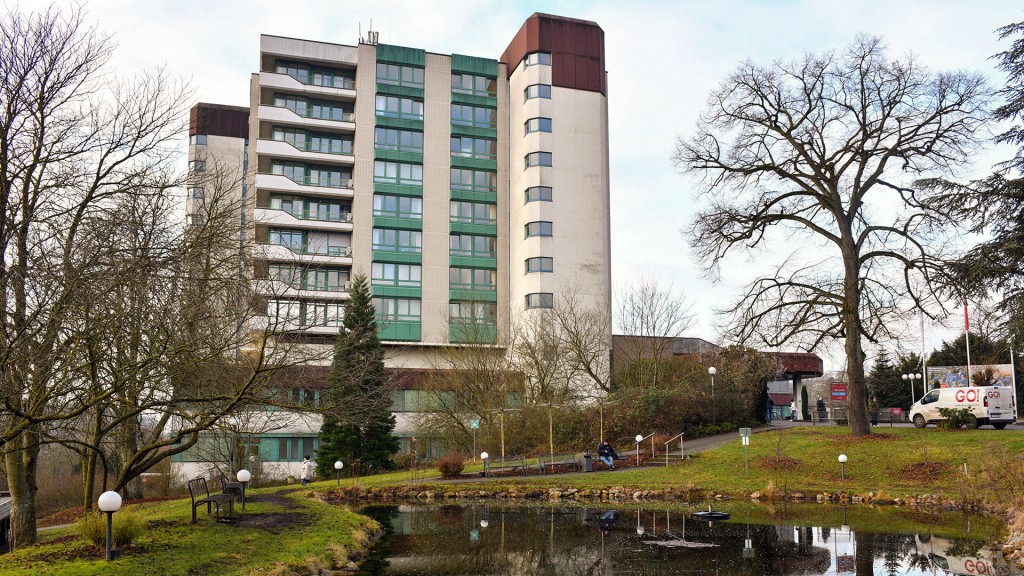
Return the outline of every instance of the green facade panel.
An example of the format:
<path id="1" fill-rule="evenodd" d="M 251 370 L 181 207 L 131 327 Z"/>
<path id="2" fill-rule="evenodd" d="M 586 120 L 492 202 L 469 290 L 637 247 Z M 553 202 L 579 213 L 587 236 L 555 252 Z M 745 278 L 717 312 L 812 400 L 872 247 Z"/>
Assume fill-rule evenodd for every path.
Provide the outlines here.
<path id="1" fill-rule="evenodd" d="M 420 88 L 390 84 L 378 82 L 376 85 L 376 90 L 377 94 L 384 94 L 393 96 L 397 96 L 416 99 L 422 101 L 424 98 L 424 90 Z"/>
<path id="2" fill-rule="evenodd" d="M 462 93 L 460 92 L 453 92 L 451 95 L 452 102 L 458 104 L 464 104 L 480 107 L 497 108 L 497 99 L 493 97 Z"/>
<path id="3" fill-rule="evenodd" d="M 451 156 L 451 167 L 465 168 L 479 170 L 497 171 L 497 160 L 474 158 L 469 158 L 458 156 Z"/>
<path id="4" fill-rule="evenodd" d="M 423 191 L 422 186 L 415 186 L 400 184 L 383 183 L 375 182 L 373 191 L 404 196 L 423 197 Z"/>
<path id="5" fill-rule="evenodd" d="M 457 54 L 451 55 L 451 66 L 453 72 L 461 73 L 465 73 L 496 78 L 499 70 L 498 61 L 490 59 Z"/>
<path id="6" fill-rule="evenodd" d="M 388 228 L 412 230 L 422 230 L 422 219 L 414 218 L 401 218 L 395 217 L 373 216 L 373 226 L 377 228 Z"/>
<path id="7" fill-rule="evenodd" d="M 375 159 L 421 164 L 423 163 L 423 153 L 409 152 L 390 150 L 383 150 L 375 149 L 374 155 Z"/>
<path id="8" fill-rule="evenodd" d="M 489 236 L 497 236 L 497 224 L 475 224 L 459 222 L 453 222 L 449 224 L 451 232 L 466 234 Z"/>
<path id="9" fill-rule="evenodd" d="M 462 256 L 450 255 L 450 265 L 454 267 L 470 268 L 497 269 L 497 258 Z"/>
<path id="10" fill-rule="evenodd" d="M 375 284 L 371 286 L 371 293 L 373 296 L 386 297 L 395 297 L 420 299 L 422 296 L 422 289 L 420 287 L 385 285 L 379 285 Z"/>
<path id="11" fill-rule="evenodd" d="M 378 127 L 384 127 L 418 131 L 422 132 L 424 128 L 424 124 L 422 120 L 409 119 L 403 118 L 398 118 L 390 116 L 378 116 L 375 116 L 375 125 Z M 491 136 L 496 138 L 496 130 L 493 130 L 495 136 Z"/>
<path id="12" fill-rule="evenodd" d="M 451 199 L 456 200 L 487 203 L 492 204 L 497 204 L 497 193 L 489 191 L 466 190 L 460 189 L 451 189 Z"/>
<path id="13" fill-rule="evenodd" d="M 497 128 L 486 128 L 452 124 L 451 127 L 451 135 L 468 136 L 482 138 L 497 139 Z M 379 121 L 382 118 L 378 118 L 378 125 L 381 125 Z M 422 122 L 419 129 L 422 130 Z"/>
<path id="14" fill-rule="evenodd" d="M 383 326 L 379 330 L 379 336 L 382 341 L 421 341 L 421 322 L 415 322 L 395 321 Z"/>
<path id="15" fill-rule="evenodd" d="M 401 263 L 418 264 L 422 264 L 422 253 L 416 253 L 398 252 L 379 250 L 372 250 L 372 257 L 373 261 L 380 262 Z"/>
<path id="16" fill-rule="evenodd" d="M 488 324 L 482 325 L 471 325 L 449 324 L 449 341 L 457 343 L 492 343 L 496 341 L 497 337 L 497 326 Z"/>
<path id="17" fill-rule="evenodd" d="M 450 300 L 457 301 L 492 302 L 497 302 L 497 290 L 453 289 L 449 289 Z"/>
<path id="18" fill-rule="evenodd" d="M 384 44 L 378 44 L 377 49 L 376 58 L 378 62 L 382 62 L 407 65 L 419 67 L 425 67 L 425 50 Z"/>

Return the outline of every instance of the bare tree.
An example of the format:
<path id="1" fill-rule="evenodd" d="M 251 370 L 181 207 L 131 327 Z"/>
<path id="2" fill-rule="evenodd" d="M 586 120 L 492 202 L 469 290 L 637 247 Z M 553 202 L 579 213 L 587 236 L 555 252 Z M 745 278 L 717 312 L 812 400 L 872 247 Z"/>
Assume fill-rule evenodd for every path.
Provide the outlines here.
<path id="1" fill-rule="evenodd" d="M 947 216 L 923 208 L 920 194 L 904 181 L 925 175 L 948 173 L 963 165 L 985 136 L 991 92 L 980 75 L 960 72 L 931 73 L 909 56 L 892 60 L 878 38 L 861 37 L 843 51 L 809 56 L 791 63 L 778 62 L 766 67 L 746 61 L 713 93 L 692 138 L 679 140 L 674 157 L 678 165 L 702 176 L 707 207 L 698 212 L 689 237 L 708 274 L 715 276 L 721 263 L 733 251 L 768 249 L 775 238 L 797 246 L 790 261 L 753 283 L 730 311 L 731 337 L 740 342 L 759 340 L 772 347 L 795 341 L 811 349 L 828 340 L 845 341 L 853 434 L 868 434 L 862 341 L 880 342 L 915 308 L 942 309 L 929 288 L 939 263 L 935 258 L 943 228 L 956 226 Z"/>
<path id="2" fill-rule="evenodd" d="M 552 336 L 557 339 L 560 350 L 560 358 L 567 363 L 566 371 L 571 374 L 573 394 L 576 398 L 587 399 L 606 395 L 612 390 L 611 371 L 611 320 L 609 310 L 601 306 L 586 306 L 577 289 L 566 289 L 560 293 L 550 312 L 550 318 L 544 318 L 542 322 L 549 323 L 554 332 Z"/>
<path id="3" fill-rule="evenodd" d="M 693 325 L 693 316 L 684 296 L 677 293 L 672 285 L 665 288 L 650 278 L 641 278 L 636 284 L 627 288 L 618 303 L 618 324 L 623 333 L 622 344 L 624 354 L 628 359 L 627 364 L 637 371 L 638 383 L 656 387 L 663 372 L 662 360 L 671 356 L 674 341 Z"/>

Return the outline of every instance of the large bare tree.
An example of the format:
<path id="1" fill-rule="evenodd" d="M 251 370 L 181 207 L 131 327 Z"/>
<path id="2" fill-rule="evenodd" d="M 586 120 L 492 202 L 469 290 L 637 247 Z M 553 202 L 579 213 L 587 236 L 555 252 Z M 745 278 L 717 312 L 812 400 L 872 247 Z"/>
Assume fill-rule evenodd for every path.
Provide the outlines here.
<path id="1" fill-rule="evenodd" d="M 830 340 L 844 341 L 850 390 L 851 424 L 854 435 L 868 434 L 863 343 L 889 339 L 910 311 L 920 307 L 933 312 L 942 306 L 929 289 L 938 265 L 935 258 L 944 229 L 956 225 L 948 217 L 922 207 L 920 194 L 908 183 L 921 176 L 949 173 L 962 166 L 985 137 L 991 92 L 980 75 L 961 72 L 930 72 L 910 56 L 891 58 L 878 38 L 860 37 L 846 49 L 765 66 L 745 61 L 711 95 L 692 138 L 678 140 L 674 158 L 679 166 L 702 177 L 705 207 L 699 210 L 689 234 L 698 259 L 713 278 L 724 260 L 734 252 L 778 250 L 793 251 L 775 271 L 754 280 L 730 311 L 730 336 L 740 342 L 759 341 L 769 346 L 797 343 L 810 349 Z"/>

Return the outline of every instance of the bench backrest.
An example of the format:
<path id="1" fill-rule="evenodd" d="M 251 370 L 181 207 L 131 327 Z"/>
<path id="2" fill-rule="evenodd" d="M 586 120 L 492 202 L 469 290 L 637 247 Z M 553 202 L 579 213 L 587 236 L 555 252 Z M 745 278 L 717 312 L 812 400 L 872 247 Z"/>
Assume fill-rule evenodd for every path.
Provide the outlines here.
<path id="1" fill-rule="evenodd" d="M 563 453 L 561 454 L 555 454 L 541 455 L 537 458 L 539 463 L 548 463 L 568 461 L 575 461 L 579 459 L 576 453 Z"/>
<path id="2" fill-rule="evenodd" d="M 199 496 L 203 498 L 209 498 L 209 492 L 206 480 L 204 477 L 197 477 L 188 481 L 188 487 L 191 499 L 194 500 Z"/>
<path id="3" fill-rule="evenodd" d="M 522 465 L 525 466 L 526 462 L 524 457 L 521 456 L 517 457 L 511 457 L 511 456 L 504 459 L 492 459 L 490 466 Z"/>

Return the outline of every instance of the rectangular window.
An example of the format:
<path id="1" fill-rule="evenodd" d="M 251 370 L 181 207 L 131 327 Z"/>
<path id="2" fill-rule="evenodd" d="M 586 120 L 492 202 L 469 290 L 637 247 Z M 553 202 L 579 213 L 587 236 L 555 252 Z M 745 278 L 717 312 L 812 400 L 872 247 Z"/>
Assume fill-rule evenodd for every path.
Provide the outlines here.
<path id="1" fill-rule="evenodd" d="M 531 118 L 525 122 L 526 133 L 539 132 L 544 132 L 548 133 L 552 132 L 552 121 L 550 118 L 539 117 L 535 118 Z"/>
<path id="2" fill-rule="evenodd" d="M 526 224 L 525 227 L 526 237 L 534 237 L 539 236 L 548 237 L 552 236 L 552 231 L 553 229 L 552 222 L 546 221 L 536 221 Z"/>
<path id="3" fill-rule="evenodd" d="M 406 264 L 384 263 L 374 262 L 371 267 L 371 283 L 374 285 L 390 285 L 416 287 L 421 286 L 421 266 L 417 264 Z"/>
<path id="4" fill-rule="evenodd" d="M 552 154 L 549 152 L 533 152 L 526 155 L 525 159 L 526 167 L 540 166 L 547 167 L 552 166 Z"/>
<path id="5" fill-rule="evenodd" d="M 424 84 L 424 68 L 413 67 L 382 63 L 377 63 L 376 72 L 377 83 L 405 86 L 419 88 L 423 88 Z"/>
<path id="6" fill-rule="evenodd" d="M 203 187 L 193 187 L 189 189 L 190 191 L 190 196 L 194 199 L 203 199 L 205 195 Z"/>
<path id="7" fill-rule="evenodd" d="M 531 293 L 526 295 L 526 309 L 541 308 L 549 309 L 553 307 L 553 293 Z"/>
<path id="8" fill-rule="evenodd" d="M 422 219 L 422 199 L 418 198 L 379 194 L 375 194 L 373 200 L 373 216 Z"/>
<path id="9" fill-rule="evenodd" d="M 283 246 L 296 253 L 304 253 L 305 239 L 303 231 L 275 229 L 271 228 L 268 233 L 269 243 Z"/>
<path id="10" fill-rule="evenodd" d="M 421 301 L 416 299 L 396 298 L 373 298 L 373 305 L 376 311 L 376 317 L 378 322 L 410 321 L 419 322 L 421 317 Z"/>
<path id="11" fill-rule="evenodd" d="M 298 129 L 274 127 L 272 137 L 275 141 L 283 141 L 302 151 L 316 152 L 330 154 L 352 154 L 353 148 L 353 139 L 330 134 L 310 132 Z"/>
<path id="12" fill-rule="evenodd" d="M 541 272 L 553 272 L 553 258 L 549 257 L 535 257 L 526 259 L 526 273 Z"/>
<path id="13" fill-rule="evenodd" d="M 450 237 L 450 255 L 463 256 L 494 258 L 496 257 L 496 237 L 458 234 L 452 234 Z"/>
<path id="14" fill-rule="evenodd" d="M 374 182 L 420 186 L 422 186 L 422 165 L 414 164 L 380 161 L 374 161 Z"/>
<path id="15" fill-rule="evenodd" d="M 526 55 L 524 58 L 526 66 L 541 65 L 551 65 L 551 54 L 544 52 L 534 52 Z"/>
<path id="16" fill-rule="evenodd" d="M 457 157 L 472 158 L 490 160 L 495 160 L 497 156 L 497 142 L 494 140 L 468 137 L 453 136 L 451 139 L 451 157 Z"/>
<path id="17" fill-rule="evenodd" d="M 453 324 L 495 324 L 497 313 L 497 305 L 494 303 L 482 302 L 449 302 L 449 322 Z"/>
<path id="18" fill-rule="evenodd" d="M 207 145 L 207 134 L 196 134 L 190 136 L 190 145 Z"/>
<path id="19" fill-rule="evenodd" d="M 450 288 L 455 289 L 466 289 L 492 291 L 496 291 L 497 273 L 495 270 L 464 268 L 453 268 L 449 268 L 449 278 Z"/>
<path id="20" fill-rule="evenodd" d="M 201 226 L 205 224 L 206 218 L 205 214 L 191 214 L 189 219 L 190 225 L 195 226 Z"/>
<path id="21" fill-rule="evenodd" d="M 342 325 L 343 309 L 344 305 L 340 303 L 310 302 L 304 302 L 303 309 L 302 325 L 307 326 L 323 326 L 336 327 Z"/>
<path id="22" fill-rule="evenodd" d="M 312 100 L 292 95 L 274 94 L 274 106 L 288 109 L 302 117 L 327 120 L 349 122 L 353 121 L 353 115 L 340 104 L 332 102 Z"/>
<path id="23" fill-rule="evenodd" d="M 525 95 L 526 99 L 540 98 L 551 99 L 551 85 L 543 84 L 535 84 L 528 86 L 525 90 Z"/>
<path id="24" fill-rule="evenodd" d="M 301 163 L 277 161 L 271 162 L 271 173 L 285 176 L 298 184 L 336 188 L 346 188 L 351 187 L 351 171 L 327 166 L 309 165 Z"/>
<path id="25" fill-rule="evenodd" d="M 375 101 L 375 110 L 377 116 L 399 118 L 415 120 L 423 120 L 423 102 L 421 101 L 393 96 L 377 95 Z"/>
<path id="26" fill-rule="evenodd" d="M 206 168 L 206 164 L 205 160 L 194 160 L 189 162 L 188 166 L 190 172 L 205 172 Z"/>
<path id="27" fill-rule="evenodd" d="M 451 123 L 455 125 L 468 126 L 484 128 L 495 128 L 497 121 L 496 110 L 492 108 L 479 107 L 457 104 L 452 104 L 451 109 Z"/>
<path id="28" fill-rule="evenodd" d="M 492 225 L 496 224 L 496 206 L 491 204 L 467 202 L 463 201 L 450 201 L 450 222 Z"/>
<path id="29" fill-rule="evenodd" d="M 497 91 L 496 86 L 497 82 L 496 78 L 492 78 L 467 74 L 452 73 L 451 88 L 453 93 L 460 93 L 495 98 Z"/>
<path id="30" fill-rule="evenodd" d="M 423 153 L 423 132 L 417 132 L 377 127 L 375 130 L 375 148 L 379 150 L 388 150 L 419 153 Z"/>
<path id="31" fill-rule="evenodd" d="M 525 194 L 525 203 L 541 201 L 545 201 L 549 202 L 552 201 L 552 187 L 538 186 L 536 187 L 531 187 L 526 189 Z"/>
<path id="32" fill-rule="evenodd" d="M 422 232 L 418 231 L 374 228 L 372 232 L 372 249 L 386 251 L 410 253 L 420 253 L 422 248 Z"/>
<path id="33" fill-rule="evenodd" d="M 494 172 L 480 171 L 456 168 L 450 168 L 450 183 L 452 189 L 484 191 L 497 192 L 497 174 Z"/>
<path id="34" fill-rule="evenodd" d="M 291 300 L 270 300 L 268 303 L 267 316 L 273 320 L 281 322 L 293 322 L 298 320 L 300 316 L 300 302 Z"/>

